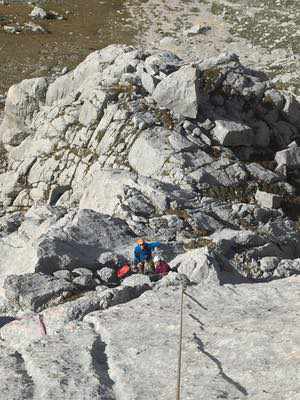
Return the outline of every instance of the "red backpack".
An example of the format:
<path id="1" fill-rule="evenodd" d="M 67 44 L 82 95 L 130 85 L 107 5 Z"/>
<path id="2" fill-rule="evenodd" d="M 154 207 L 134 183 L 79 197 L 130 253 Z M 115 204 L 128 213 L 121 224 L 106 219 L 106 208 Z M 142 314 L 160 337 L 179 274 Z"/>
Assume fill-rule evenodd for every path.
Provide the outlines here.
<path id="1" fill-rule="evenodd" d="M 120 279 L 124 278 L 130 272 L 130 268 L 128 264 L 123 265 L 121 268 L 120 267 L 117 271 L 117 277 Z"/>

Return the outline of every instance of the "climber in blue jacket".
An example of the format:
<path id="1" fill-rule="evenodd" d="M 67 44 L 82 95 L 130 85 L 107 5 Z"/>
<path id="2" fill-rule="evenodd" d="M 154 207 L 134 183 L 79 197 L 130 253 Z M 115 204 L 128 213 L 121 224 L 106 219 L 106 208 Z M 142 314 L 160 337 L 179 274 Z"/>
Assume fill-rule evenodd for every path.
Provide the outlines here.
<path id="1" fill-rule="evenodd" d="M 134 265 L 139 268 L 138 269 L 140 272 L 145 273 L 149 273 L 153 272 L 154 268 L 154 264 L 152 260 L 152 258 L 153 252 L 155 248 L 160 246 L 160 242 L 153 242 L 149 243 L 147 242 L 143 239 L 137 239 L 136 242 L 137 244 L 134 250 Z"/>

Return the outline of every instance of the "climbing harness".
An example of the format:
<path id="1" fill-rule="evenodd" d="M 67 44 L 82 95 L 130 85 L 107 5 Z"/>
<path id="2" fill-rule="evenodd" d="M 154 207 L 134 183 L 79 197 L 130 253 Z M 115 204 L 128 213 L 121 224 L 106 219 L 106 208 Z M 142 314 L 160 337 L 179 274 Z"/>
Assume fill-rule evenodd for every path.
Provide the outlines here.
<path id="1" fill-rule="evenodd" d="M 179 339 L 179 343 L 178 360 L 177 379 L 176 396 L 176 400 L 180 400 L 181 396 L 181 374 L 182 354 L 182 349 L 183 329 L 183 307 L 184 293 L 185 289 L 183 284 L 181 287 L 181 294 L 180 299 L 181 297 L 180 304 L 180 318 Z"/>

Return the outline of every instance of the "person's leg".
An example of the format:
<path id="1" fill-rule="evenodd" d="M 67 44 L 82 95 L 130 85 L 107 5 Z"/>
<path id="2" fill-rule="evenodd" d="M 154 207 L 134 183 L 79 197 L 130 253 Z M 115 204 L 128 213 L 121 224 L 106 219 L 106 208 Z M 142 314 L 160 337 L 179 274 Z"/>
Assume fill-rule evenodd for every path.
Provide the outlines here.
<path id="1" fill-rule="evenodd" d="M 142 262 L 138 264 L 139 273 L 144 274 L 145 268 L 145 264 L 146 263 Z"/>
<path id="2" fill-rule="evenodd" d="M 152 260 L 148 260 L 150 261 L 145 262 L 145 273 L 148 274 L 152 274 L 154 271 L 154 264 Z"/>

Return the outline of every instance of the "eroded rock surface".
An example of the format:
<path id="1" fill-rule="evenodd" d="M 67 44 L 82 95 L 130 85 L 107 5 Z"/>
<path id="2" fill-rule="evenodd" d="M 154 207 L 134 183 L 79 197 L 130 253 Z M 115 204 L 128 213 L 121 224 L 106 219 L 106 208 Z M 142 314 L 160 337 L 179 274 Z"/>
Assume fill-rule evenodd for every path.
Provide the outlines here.
<path id="1" fill-rule="evenodd" d="M 299 389 L 295 371 L 299 366 L 299 345 L 298 336 L 299 324 L 296 323 L 299 305 L 299 277 L 263 284 L 227 285 L 220 287 L 191 286 L 187 288 L 184 303 L 182 386 L 182 396 L 192 399 L 223 398 L 232 399 L 245 399 L 249 397 L 259 400 L 275 399 L 296 400 Z M 180 290 L 172 288 L 147 292 L 129 305 L 117 306 L 101 313 L 92 313 L 85 317 L 85 321 L 92 323 L 107 345 L 107 356 L 112 378 L 116 383 L 115 389 L 122 399 L 156 399 L 163 394 L 164 399 L 172 399 L 176 390 L 176 372 L 178 349 Z M 126 341 L 119 341 L 118 332 L 126 337 Z M 131 321 L 132 315 L 138 322 L 133 326 Z"/>
<path id="2" fill-rule="evenodd" d="M 228 53 L 189 64 L 168 51 L 144 50 L 116 44 L 93 53 L 75 69 L 55 79 L 41 78 L 22 82 L 9 89 L 0 135 L 0 314 L 1 337 L 0 360 L 7 364 L 9 385 L 1 383 L 6 397 L 23 399 L 82 398 L 131 400 L 175 398 L 179 287 L 186 287 L 183 396 L 190 399 L 225 398 L 233 400 L 249 397 L 259 400 L 296 400 L 298 388 L 295 372 L 299 366 L 295 324 L 299 297 L 300 239 L 298 217 L 299 127 L 299 104 L 297 98 L 286 91 L 279 91 L 263 73 L 244 67 L 236 54 Z M 158 277 L 133 275 L 121 281 L 116 274 L 117 267 L 131 261 L 136 237 L 161 241 L 160 255 L 170 263 L 172 272 L 157 282 Z M 15 385 L 24 387 L 22 393 Z"/>

